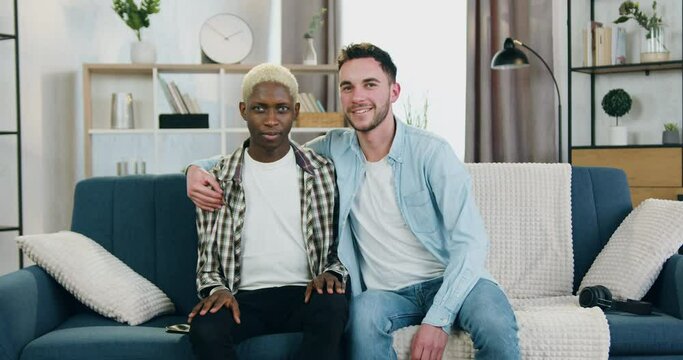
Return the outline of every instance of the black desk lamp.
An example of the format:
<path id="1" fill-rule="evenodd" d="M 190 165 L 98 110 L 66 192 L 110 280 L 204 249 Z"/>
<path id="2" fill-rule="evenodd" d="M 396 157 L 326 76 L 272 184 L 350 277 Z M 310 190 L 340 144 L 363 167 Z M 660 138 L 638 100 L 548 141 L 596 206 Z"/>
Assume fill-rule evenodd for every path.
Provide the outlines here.
<path id="1" fill-rule="evenodd" d="M 559 162 L 562 162 L 562 122 L 561 101 L 559 89 L 557 82 L 551 69 L 542 57 L 535 51 L 520 41 L 512 38 L 506 38 L 503 49 L 494 55 L 491 62 L 491 68 L 497 70 L 517 69 L 530 66 L 529 65 L 528 59 L 524 52 L 515 47 L 515 45 L 521 46 L 527 49 L 540 59 L 545 66 L 551 76 L 554 83 L 557 94 L 558 102 L 558 154 Z"/>

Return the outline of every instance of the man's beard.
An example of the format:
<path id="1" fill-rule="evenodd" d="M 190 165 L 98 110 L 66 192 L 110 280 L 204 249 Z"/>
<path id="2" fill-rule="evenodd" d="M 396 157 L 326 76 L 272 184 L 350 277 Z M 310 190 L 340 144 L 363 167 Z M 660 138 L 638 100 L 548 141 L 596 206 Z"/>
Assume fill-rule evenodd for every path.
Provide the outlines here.
<path id="1" fill-rule="evenodd" d="M 389 106 L 391 106 L 390 102 L 387 100 L 383 107 L 374 106 L 377 111 L 371 122 L 367 127 L 363 128 L 357 127 L 350 118 L 347 112 L 344 112 L 345 121 L 350 124 L 356 131 L 363 132 L 369 132 L 376 128 L 384 121 L 387 116 L 389 110 Z"/>

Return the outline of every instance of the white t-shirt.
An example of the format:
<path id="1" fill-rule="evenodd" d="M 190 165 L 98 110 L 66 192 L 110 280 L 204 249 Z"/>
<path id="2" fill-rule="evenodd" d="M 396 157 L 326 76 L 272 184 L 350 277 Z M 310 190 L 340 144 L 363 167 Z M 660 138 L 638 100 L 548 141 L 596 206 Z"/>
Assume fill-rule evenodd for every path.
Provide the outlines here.
<path id="1" fill-rule="evenodd" d="M 354 200 L 351 211 L 351 226 L 361 254 L 360 266 L 363 279 L 368 289 L 383 290 L 395 290 L 421 282 L 442 276 L 445 268 L 424 246 L 410 230 L 404 220 L 397 203 L 393 171 L 386 158 L 375 163 L 365 161 L 365 177 Z"/>
<path id="2" fill-rule="evenodd" d="M 246 150 L 243 171 L 243 185 L 245 193 L 246 210 L 242 234 L 242 257 L 240 290 L 252 290 L 290 285 L 306 285 L 311 279 L 307 254 L 304 242 L 301 215 L 301 208 L 298 173 L 293 151 L 290 147 L 289 152 L 280 160 L 270 163 L 263 163 L 253 160 Z"/>

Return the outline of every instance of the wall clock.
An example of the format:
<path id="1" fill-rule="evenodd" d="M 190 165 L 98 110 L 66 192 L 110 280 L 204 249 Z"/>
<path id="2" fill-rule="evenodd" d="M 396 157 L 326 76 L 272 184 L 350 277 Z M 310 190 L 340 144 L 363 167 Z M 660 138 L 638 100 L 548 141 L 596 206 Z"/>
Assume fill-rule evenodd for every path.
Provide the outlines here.
<path id="1" fill-rule="evenodd" d="M 217 63 L 231 64 L 241 62 L 251 51 L 253 44 L 253 35 L 250 27 L 243 19 L 236 15 L 228 13 L 214 15 L 202 24 L 200 32 L 200 46 L 203 54 L 210 60 Z"/>

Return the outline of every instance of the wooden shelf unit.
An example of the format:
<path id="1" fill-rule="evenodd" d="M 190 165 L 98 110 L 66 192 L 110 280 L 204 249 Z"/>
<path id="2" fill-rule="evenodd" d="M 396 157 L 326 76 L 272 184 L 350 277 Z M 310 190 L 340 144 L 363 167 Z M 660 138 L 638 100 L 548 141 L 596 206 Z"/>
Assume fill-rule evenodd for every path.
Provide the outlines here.
<path id="1" fill-rule="evenodd" d="M 239 98 L 237 94 L 242 81 L 234 77 L 241 76 L 256 65 L 246 64 L 83 64 L 84 145 L 84 177 L 115 175 L 115 155 L 117 151 L 124 157 L 136 156 L 143 157 L 147 163 L 147 173 L 161 173 L 180 170 L 180 163 L 170 165 L 162 161 L 177 161 L 166 155 L 169 145 L 165 143 L 170 138 L 183 144 L 174 148 L 184 161 L 231 151 L 248 137 L 248 130 L 242 119 L 235 120 Z M 211 86 L 197 86 L 196 93 L 208 94 L 212 101 L 209 112 L 209 129 L 160 129 L 157 121 L 159 114 L 171 112 L 164 95 L 159 78 L 189 77 L 203 77 Z M 113 92 L 132 92 L 135 105 L 135 127 L 131 129 L 110 129 L 110 97 Z M 322 99 L 329 109 L 337 110 L 337 96 L 336 90 L 337 68 L 336 64 L 312 65 L 291 64 L 286 66 L 298 78 L 324 79 L 334 84 L 335 92 Z M 290 135 L 308 139 L 325 132 L 331 128 L 311 127 L 294 127 Z M 206 146 L 193 156 L 187 153 L 193 149 L 195 144 Z M 106 149 L 107 153 L 94 154 L 96 148 Z M 98 146 L 94 143 L 99 141 L 107 144 Z M 100 166 L 100 161 L 107 162 L 106 167 Z M 300 91 L 309 91 L 302 86 L 300 81 Z M 137 150 L 143 155 L 131 155 Z M 182 91 L 184 84 L 177 82 Z M 213 147 L 206 143 L 216 143 Z M 139 149 L 134 151 L 131 147 Z"/>

